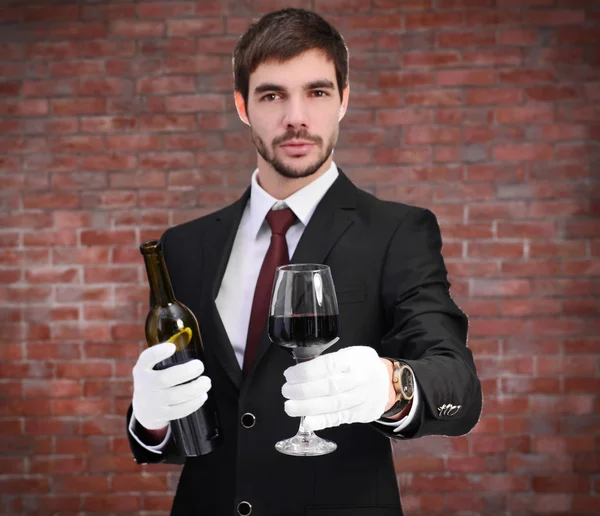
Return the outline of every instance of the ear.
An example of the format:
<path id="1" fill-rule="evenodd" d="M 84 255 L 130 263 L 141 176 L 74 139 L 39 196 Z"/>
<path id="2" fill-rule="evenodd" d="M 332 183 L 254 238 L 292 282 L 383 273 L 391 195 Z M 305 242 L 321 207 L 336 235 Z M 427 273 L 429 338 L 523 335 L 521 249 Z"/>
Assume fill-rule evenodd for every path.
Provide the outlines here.
<path id="1" fill-rule="evenodd" d="M 339 117 L 338 121 L 341 121 L 344 116 L 346 112 L 349 100 L 349 96 L 350 90 L 349 85 L 348 85 L 344 88 L 342 98 L 342 102 L 339 113 Z"/>
<path id="2" fill-rule="evenodd" d="M 249 126 L 251 125 L 249 120 L 245 103 L 241 92 L 235 90 L 234 94 L 234 98 L 236 109 L 240 118 L 242 122 Z"/>

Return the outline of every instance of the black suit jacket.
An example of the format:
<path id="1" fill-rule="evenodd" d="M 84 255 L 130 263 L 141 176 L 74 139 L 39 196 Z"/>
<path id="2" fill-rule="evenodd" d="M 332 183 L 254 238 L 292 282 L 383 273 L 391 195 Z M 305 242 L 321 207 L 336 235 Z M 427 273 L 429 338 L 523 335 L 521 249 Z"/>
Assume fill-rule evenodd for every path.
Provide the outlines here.
<path id="1" fill-rule="evenodd" d="M 284 456 L 273 449 L 276 441 L 295 435 L 300 420 L 286 416 L 281 388 L 285 380 L 282 372 L 294 362 L 286 352 L 270 344 L 265 329 L 250 375 L 243 381 L 240 367 L 214 304 L 242 214 L 249 197 L 249 189 L 237 202 L 217 212 L 167 230 L 161 239 L 176 298 L 190 308 L 199 320 L 206 356 L 206 374 L 211 377 L 224 435 L 224 445 L 209 455 L 185 460 L 171 514 L 179 516 L 210 516 L 235 515 L 238 502 L 247 501 L 252 505 L 252 516 L 396 516 L 402 513 L 389 438 L 403 438 L 378 423 L 345 425 L 320 431 L 319 435 L 337 442 L 339 448 L 328 456 L 305 458 Z M 356 188 L 340 169 L 340 176 L 324 196 L 305 230 L 291 261 L 329 264 L 331 268 L 340 308 L 341 338 L 327 353 L 349 346 L 366 345 L 375 348 L 380 356 L 401 358 L 412 366 L 422 397 L 421 409 L 413 423 L 403 432 L 407 439 L 430 435 L 460 435 L 469 432 L 479 419 L 482 405 L 481 387 L 471 353 L 466 345 L 467 318 L 450 297 L 446 269 L 441 253 L 442 242 L 436 218 L 430 211 L 398 203 L 384 202 Z M 147 451 L 130 438 L 134 458 L 140 463 L 161 462 L 182 463 L 171 445 L 160 456 Z M 256 415 L 256 426 L 246 430 L 239 421 L 246 411 Z M 459 409 L 446 410 L 450 404 Z"/>

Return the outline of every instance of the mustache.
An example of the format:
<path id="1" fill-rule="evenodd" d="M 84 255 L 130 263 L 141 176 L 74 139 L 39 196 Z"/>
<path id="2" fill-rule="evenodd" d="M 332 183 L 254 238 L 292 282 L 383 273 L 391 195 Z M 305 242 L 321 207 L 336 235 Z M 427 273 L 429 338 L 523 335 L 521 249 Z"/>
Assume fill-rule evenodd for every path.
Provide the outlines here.
<path id="1" fill-rule="evenodd" d="M 307 141 L 321 145 L 322 143 L 322 138 L 318 136 L 314 136 L 310 135 L 307 131 L 302 130 L 300 131 L 289 131 L 284 135 L 277 137 L 273 139 L 273 145 L 280 145 L 288 141 L 298 139 Z"/>

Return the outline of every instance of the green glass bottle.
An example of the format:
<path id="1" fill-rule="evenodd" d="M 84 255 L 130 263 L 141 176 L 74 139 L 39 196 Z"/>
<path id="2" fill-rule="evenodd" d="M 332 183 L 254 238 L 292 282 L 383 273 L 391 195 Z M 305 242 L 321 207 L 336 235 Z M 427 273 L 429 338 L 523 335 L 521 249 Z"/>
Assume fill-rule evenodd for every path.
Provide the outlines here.
<path id="1" fill-rule="evenodd" d="M 167 341 L 176 344 L 176 351 L 172 356 L 156 365 L 154 369 L 164 369 L 194 359 L 198 359 L 205 363 L 203 345 L 197 320 L 191 310 L 176 300 L 174 294 L 159 240 L 150 240 L 140 246 L 140 250 L 143 255 L 151 292 L 151 308 L 145 321 L 145 334 L 148 347 Z M 216 404 L 211 389 L 208 393 L 208 399 L 200 409 L 183 418 L 171 421 L 172 434 L 179 453 L 184 456 L 207 455 L 222 443 L 222 434 L 220 429 Z"/>

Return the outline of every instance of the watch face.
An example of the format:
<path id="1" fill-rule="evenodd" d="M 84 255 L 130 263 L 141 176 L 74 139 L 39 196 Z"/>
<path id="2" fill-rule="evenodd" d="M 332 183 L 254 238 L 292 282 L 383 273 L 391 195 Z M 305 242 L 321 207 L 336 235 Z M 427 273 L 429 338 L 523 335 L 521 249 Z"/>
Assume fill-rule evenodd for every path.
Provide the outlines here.
<path id="1" fill-rule="evenodd" d="M 408 367 L 402 367 L 400 379 L 404 397 L 408 400 L 412 399 L 414 392 L 414 388 L 413 375 L 411 371 Z"/>

